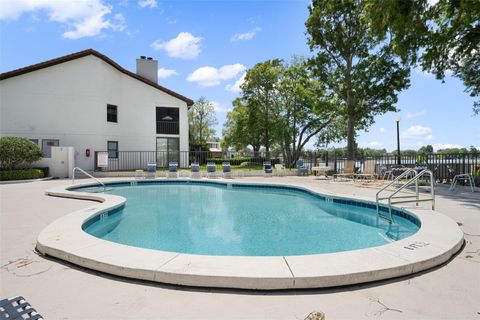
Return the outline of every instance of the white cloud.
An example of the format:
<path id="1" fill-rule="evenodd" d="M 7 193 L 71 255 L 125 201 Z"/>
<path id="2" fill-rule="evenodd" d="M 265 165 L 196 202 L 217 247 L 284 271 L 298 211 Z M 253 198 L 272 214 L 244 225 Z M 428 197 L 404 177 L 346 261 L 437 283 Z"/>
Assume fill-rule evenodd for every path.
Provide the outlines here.
<path id="1" fill-rule="evenodd" d="M 224 88 L 227 88 L 225 89 L 231 91 L 235 93 L 240 93 L 241 91 L 241 85 L 245 82 L 246 72 L 232 85 L 228 85 Z"/>
<path id="2" fill-rule="evenodd" d="M 382 127 L 379 129 L 380 134 L 381 133 L 385 133 L 386 131 L 386 129 Z"/>
<path id="3" fill-rule="evenodd" d="M 425 140 L 429 140 L 433 139 L 432 132 L 431 128 L 427 127 L 424 127 L 420 125 L 415 125 L 410 127 L 406 130 L 402 132 L 401 137 L 401 138 L 406 139 L 415 139 L 419 140 L 420 139 Z"/>
<path id="4" fill-rule="evenodd" d="M 220 113 L 226 113 L 232 110 L 231 108 L 226 107 L 219 103 L 215 101 L 211 101 L 214 107 L 214 111 Z"/>
<path id="5" fill-rule="evenodd" d="M 205 87 L 209 87 L 219 85 L 223 80 L 227 80 L 231 79 L 235 77 L 240 73 L 245 71 L 246 67 L 241 64 L 225 65 L 218 69 L 214 67 L 207 66 L 203 67 L 197 69 L 188 76 L 187 80 L 191 82 L 196 82 L 200 85 Z"/>
<path id="6" fill-rule="evenodd" d="M 139 6 L 143 8 L 147 7 L 152 8 L 156 8 L 158 5 L 156 0 L 139 0 L 138 3 Z"/>
<path id="7" fill-rule="evenodd" d="M 261 28 L 257 27 L 252 30 L 245 33 L 237 34 L 236 34 L 231 38 L 231 42 L 242 41 L 247 41 L 252 39 L 257 33 L 261 31 Z"/>
<path id="8" fill-rule="evenodd" d="M 184 59 L 192 59 L 196 58 L 199 54 L 201 50 L 200 43 L 203 39 L 202 37 L 194 37 L 191 33 L 187 32 L 182 32 L 177 35 L 177 37 L 167 41 L 155 40 L 151 45 L 153 49 L 158 51 L 161 50 L 165 51 L 169 57 L 179 58 Z"/>
<path id="9" fill-rule="evenodd" d="M 425 116 L 427 112 L 424 108 L 424 110 L 417 112 L 414 113 L 408 112 L 406 116 L 407 119 L 411 119 L 423 116 L 424 114 Z"/>
<path id="10" fill-rule="evenodd" d="M 126 28 L 124 16 L 120 14 L 113 15 L 113 19 L 108 18 L 112 12 L 112 6 L 102 0 L 87 0 L 69 1 L 47 0 L 2 0 L 0 14 L 0 20 L 15 20 L 25 13 L 29 13 L 33 14 L 39 11 L 43 11 L 47 13 L 49 20 L 61 24 L 68 30 L 63 33 L 63 37 L 69 39 L 76 39 L 95 36 L 101 34 L 102 31 L 110 29 L 114 31 L 122 31 Z"/>
<path id="11" fill-rule="evenodd" d="M 171 76 L 178 75 L 177 71 L 172 69 L 163 68 L 159 68 L 158 71 L 158 78 L 161 79 L 165 79 Z"/>

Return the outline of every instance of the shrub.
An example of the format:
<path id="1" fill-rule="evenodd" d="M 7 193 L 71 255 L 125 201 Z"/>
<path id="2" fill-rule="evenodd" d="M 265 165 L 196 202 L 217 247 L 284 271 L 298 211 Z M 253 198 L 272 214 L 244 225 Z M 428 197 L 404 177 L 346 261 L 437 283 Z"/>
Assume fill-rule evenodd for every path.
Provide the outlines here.
<path id="1" fill-rule="evenodd" d="M 40 169 L 18 169 L 14 170 L 0 170 L 0 181 L 12 180 L 16 180 L 35 179 L 42 178 L 45 176 L 43 171 Z"/>
<path id="2" fill-rule="evenodd" d="M 247 157 L 240 157 L 238 158 L 213 158 L 207 159 L 207 162 L 212 162 L 218 165 L 220 165 L 224 162 L 228 162 L 233 166 L 241 165 L 246 162 L 251 164 L 251 166 L 263 166 L 264 161 L 266 161 L 266 159 L 262 157 L 263 158 Z M 271 159 L 272 166 L 273 165 L 280 163 L 280 159 Z M 247 165 L 242 165 L 245 166 L 249 166 Z"/>
<path id="3" fill-rule="evenodd" d="M 38 169 L 42 171 L 44 176 L 44 177 L 48 177 L 49 175 L 49 167 L 35 167 L 31 169 Z"/>
<path id="4" fill-rule="evenodd" d="M 332 176 L 337 173 L 335 170 L 327 170 L 326 173 L 327 176 Z"/>
<path id="5" fill-rule="evenodd" d="M 0 168 L 5 169 L 13 170 L 17 166 L 24 163 L 28 164 L 41 159 L 42 155 L 40 148 L 34 143 L 24 138 L 18 137 L 0 137 Z"/>
<path id="6" fill-rule="evenodd" d="M 239 165 L 243 162 L 246 162 L 253 161 L 253 158 L 249 157 L 243 157 L 239 158 L 211 158 L 207 159 L 207 162 L 212 162 L 218 165 L 220 165 L 224 162 L 228 162 L 233 166 Z"/>
<path id="7" fill-rule="evenodd" d="M 242 162 L 241 164 L 240 162 L 239 168 L 247 168 L 251 166 L 250 163 L 251 162 Z"/>

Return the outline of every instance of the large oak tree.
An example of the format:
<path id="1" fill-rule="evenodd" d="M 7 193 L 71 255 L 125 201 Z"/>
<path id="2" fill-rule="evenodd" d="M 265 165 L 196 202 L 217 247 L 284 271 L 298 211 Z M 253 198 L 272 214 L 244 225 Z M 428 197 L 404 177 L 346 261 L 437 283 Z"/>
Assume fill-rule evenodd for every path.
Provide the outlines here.
<path id="1" fill-rule="evenodd" d="M 340 115 L 344 117 L 347 127 L 347 155 L 348 159 L 354 159 L 354 153 L 356 131 L 368 128 L 374 121 L 374 116 L 391 111 L 396 111 L 397 93 L 409 87 L 409 68 L 402 63 L 394 54 L 391 39 L 382 39 L 369 32 L 369 25 L 365 18 L 366 13 L 365 1 L 355 0 L 313 0 L 309 9 L 310 15 L 306 22 L 308 41 L 311 51 L 316 54 L 310 61 L 315 74 L 324 85 L 326 91 L 338 105 Z"/>
<path id="2" fill-rule="evenodd" d="M 366 0 L 366 19 L 370 24 L 372 33 L 383 39 L 391 37 L 395 53 L 405 61 L 413 65 L 420 64 L 423 70 L 434 73 L 438 79 L 444 80 L 446 74 L 451 72 L 453 76 L 462 80 L 465 86 L 465 91 L 476 99 L 473 110 L 475 114 L 480 114 L 480 51 L 480 0 L 440 0 L 433 5 L 429 5 L 429 0 L 404 0 L 400 1 Z"/>

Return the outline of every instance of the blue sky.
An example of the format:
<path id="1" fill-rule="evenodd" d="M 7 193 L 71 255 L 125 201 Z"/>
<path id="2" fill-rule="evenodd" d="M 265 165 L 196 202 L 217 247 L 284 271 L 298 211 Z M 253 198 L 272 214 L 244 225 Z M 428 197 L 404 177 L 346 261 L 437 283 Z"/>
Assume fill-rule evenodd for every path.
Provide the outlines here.
<path id="1" fill-rule="evenodd" d="M 141 55 L 151 56 L 159 61 L 159 83 L 195 100 L 203 96 L 215 103 L 218 122 L 216 129 L 219 136 L 227 112 L 231 107 L 231 101 L 238 96 L 238 87 L 245 70 L 262 61 L 275 58 L 289 59 L 293 55 L 310 55 L 306 40 L 304 23 L 308 15 L 308 1 L 181 1 L 129 0 L 114 1 L 98 0 L 0 0 L 0 71 L 3 72 L 92 47 L 105 54 L 129 70 L 135 71 L 135 59 Z M 473 99 L 463 92 L 464 88 L 459 80 L 448 77 L 443 84 L 432 76 L 415 69 L 411 77 L 411 87 L 400 94 L 398 106 L 401 110 L 398 114 L 390 113 L 377 117 L 376 122 L 367 132 L 359 132 L 357 140 L 361 147 L 385 148 L 390 151 L 396 148 L 395 117 L 401 116 L 401 149 L 411 148 L 416 149 L 423 145 L 432 144 L 437 149 L 442 147 L 480 145 L 480 116 L 472 116 Z"/>

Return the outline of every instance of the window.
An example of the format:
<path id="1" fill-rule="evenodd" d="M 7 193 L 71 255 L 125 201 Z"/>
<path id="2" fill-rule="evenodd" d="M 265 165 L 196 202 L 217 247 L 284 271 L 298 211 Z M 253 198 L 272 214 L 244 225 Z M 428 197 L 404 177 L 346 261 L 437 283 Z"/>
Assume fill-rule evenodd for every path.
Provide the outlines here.
<path id="1" fill-rule="evenodd" d="M 42 157 L 45 158 L 51 158 L 51 147 L 55 146 L 59 146 L 59 140 L 53 139 L 42 139 Z"/>
<path id="2" fill-rule="evenodd" d="M 36 145 L 38 146 L 38 139 L 27 139 L 32 142 Z"/>
<path id="3" fill-rule="evenodd" d="M 174 108 L 156 107 L 156 122 L 157 126 L 156 131 L 157 134 L 179 134 L 179 108 Z"/>
<path id="4" fill-rule="evenodd" d="M 112 122 L 117 123 L 118 121 L 118 113 L 117 106 L 115 105 L 107 104 L 107 122 Z"/>
<path id="5" fill-rule="evenodd" d="M 118 157 L 118 141 L 108 141 L 107 144 L 108 157 L 110 158 L 117 159 Z"/>

